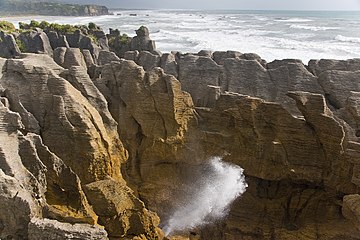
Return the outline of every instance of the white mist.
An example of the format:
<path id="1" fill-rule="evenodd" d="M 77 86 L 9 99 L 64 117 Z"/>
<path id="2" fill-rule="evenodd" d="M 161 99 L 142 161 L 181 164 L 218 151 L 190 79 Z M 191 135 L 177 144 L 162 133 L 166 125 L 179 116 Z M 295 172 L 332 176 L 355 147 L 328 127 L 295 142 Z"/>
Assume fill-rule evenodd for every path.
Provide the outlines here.
<path id="1" fill-rule="evenodd" d="M 230 204 L 238 197 L 246 191 L 247 185 L 243 173 L 243 169 L 239 166 L 223 162 L 220 157 L 214 157 L 210 159 L 209 164 L 206 168 L 205 175 L 200 177 L 202 179 L 199 183 L 195 182 L 193 188 L 197 189 L 196 194 L 189 196 L 186 203 L 179 207 L 171 216 L 164 227 L 163 230 L 166 235 L 187 230 L 204 225 L 213 221 L 224 217 L 227 215 Z"/>

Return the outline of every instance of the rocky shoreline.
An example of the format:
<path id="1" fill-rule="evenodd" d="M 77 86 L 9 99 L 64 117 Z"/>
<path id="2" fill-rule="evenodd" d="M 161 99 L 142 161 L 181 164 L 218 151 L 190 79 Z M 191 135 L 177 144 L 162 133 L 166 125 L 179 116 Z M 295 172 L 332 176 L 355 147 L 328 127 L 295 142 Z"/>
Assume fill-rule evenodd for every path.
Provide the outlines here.
<path id="1" fill-rule="evenodd" d="M 194 54 L 177 52 L 160 53 L 150 38 L 148 28 L 141 26 L 133 39 L 112 28 L 108 34 L 94 24 L 86 26 L 60 26 L 33 22 L 16 31 L 10 27 L 0 32 L 0 145 L 0 228 L 0 239 L 166 239 L 160 228 L 181 199 L 186 196 L 188 187 L 201 173 L 203 164 L 212 156 L 222 156 L 224 160 L 243 167 L 248 185 L 247 190 L 231 207 L 228 217 L 205 227 L 182 233 L 182 239 L 290 239 L 360 239 L 360 139 L 359 128 L 360 60 L 312 60 L 305 66 L 300 60 L 290 59 L 278 60 L 268 63 L 258 55 L 233 51 L 221 52 L 202 51 Z"/>

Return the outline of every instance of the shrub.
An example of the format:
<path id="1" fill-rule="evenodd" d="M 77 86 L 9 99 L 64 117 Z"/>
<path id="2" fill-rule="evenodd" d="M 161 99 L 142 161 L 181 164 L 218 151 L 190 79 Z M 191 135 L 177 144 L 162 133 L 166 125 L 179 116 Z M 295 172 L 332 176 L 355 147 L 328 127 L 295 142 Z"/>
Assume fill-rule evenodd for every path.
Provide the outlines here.
<path id="1" fill-rule="evenodd" d="M 16 39 L 16 43 L 18 47 L 21 52 L 26 52 L 26 48 L 24 43 L 19 39 Z"/>
<path id="2" fill-rule="evenodd" d="M 126 44 L 128 42 L 129 36 L 126 34 L 122 34 L 120 37 L 120 43 L 122 44 Z"/>
<path id="3" fill-rule="evenodd" d="M 15 27 L 12 23 L 5 21 L 0 21 L 0 30 L 7 32 L 12 32 L 16 30 Z"/>
<path id="4" fill-rule="evenodd" d="M 95 23 L 91 22 L 88 24 L 88 28 L 91 30 L 97 29 L 97 27 Z"/>

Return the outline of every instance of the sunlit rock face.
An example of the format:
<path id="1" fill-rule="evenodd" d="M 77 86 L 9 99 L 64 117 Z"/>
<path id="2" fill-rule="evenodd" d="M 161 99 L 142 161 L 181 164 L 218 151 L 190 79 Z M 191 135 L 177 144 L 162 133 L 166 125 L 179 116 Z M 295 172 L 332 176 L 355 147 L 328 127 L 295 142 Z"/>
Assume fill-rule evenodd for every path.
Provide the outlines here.
<path id="1" fill-rule="evenodd" d="M 357 60 L 342 61 L 324 60 L 310 62 L 308 67 L 298 60 L 281 60 L 267 63 L 255 54 L 204 51 L 194 54 L 146 52 L 134 50 L 125 54 L 129 60 L 121 59 L 106 51 L 101 53 L 101 66 L 96 65 L 99 61 L 90 51 L 81 53 L 79 49 L 59 48 L 54 52 L 55 63 L 49 55 L 25 54 L 13 59 L 0 59 L 0 172 L 1 202 L 6 203 L 0 206 L 0 238 L 38 238 L 43 228 L 47 230 L 47 236 L 75 236 L 92 239 L 164 239 L 161 227 L 169 238 L 186 239 L 359 239 L 359 150 L 359 68 Z M 77 224 L 72 233 L 65 232 L 67 224 Z"/>
<path id="2" fill-rule="evenodd" d="M 222 156 L 225 162 L 230 162 L 243 168 L 248 186 L 247 191 L 231 204 L 228 217 L 207 226 L 201 224 L 191 230 L 205 239 L 312 239 L 334 239 L 345 236 L 350 239 L 358 239 L 359 233 L 354 225 L 354 206 L 346 209 L 347 220 L 341 212 L 344 195 L 358 194 L 357 161 L 359 148 L 357 126 L 358 113 L 356 109 L 358 85 L 353 61 L 333 64 L 351 66 L 340 70 L 325 69 L 319 76 L 313 74 L 300 60 L 285 60 L 268 63 L 260 59 L 228 58 L 218 64 L 210 59 L 215 56 L 192 56 L 187 55 L 176 58 L 179 69 L 178 77 L 183 89 L 190 92 L 194 105 L 182 105 L 187 111 L 174 108 L 176 113 L 194 112 L 178 141 L 172 144 L 162 130 L 168 121 L 173 121 L 173 115 L 162 115 L 164 120 L 157 120 L 152 101 L 146 100 L 149 93 L 160 96 L 164 92 L 152 90 L 151 80 L 143 81 L 155 71 L 143 72 L 130 62 L 116 63 L 103 67 L 102 78 L 96 79 L 96 84 L 110 103 L 110 111 L 116 120 L 125 115 L 130 116 L 118 122 L 130 121 L 132 128 L 118 127 L 119 133 L 125 145 L 131 146 L 132 163 L 124 170 L 138 193 L 148 206 L 160 214 L 166 234 L 171 232 L 169 224 L 177 214 L 182 202 L 191 201 L 198 191 L 193 190 L 194 183 L 202 177 L 205 162 L 213 156 Z M 137 105 L 127 100 L 129 93 L 123 90 L 130 81 L 132 86 L 131 97 L 142 103 Z M 217 93 L 200 91 L 197 84 L 219 89 Z M 213 69 L 212 80 L 206 77 L 206 69 Z M 186 79 L 182 77 L 190 67 Z M 122 104 L 118 103 L 117 99 L 122 99 Z M 113 79 L 119 79 L 115 85 Z"/>
<path id="3" fill-rule="evenodd" d="M 68 71 L 59 66 L 47 55 L 26 54 L 17 59 L 1 60 L 2 76 L 0 80 L 1 91 L 0 116 L 0 169 L 1 194 L 0 219 L 1 225 L 0 238 L 23 239 L 66 239 L 74 236 L 78 239 L 120 239 L 138 236 L 155 239 L 162 236 L 161 230 L 157 228 L 159 220 L 156 214 L 148 211 L 140 200 L 136 198 L 123 180 L 120 168 L 127 158 L 127 152 L 118 136 L 116 123 L 109 113 L 106 100 L 92 82 L 83 67 L 72 67 Z M 108 194 L 109 189 L 117 189 L 127 201 L 113 201 L 114 195 Z M 128 222 L 120 234 L 113 226 L 118 218 Z M 102 209 L 115 206 L 115 210 L 104 215 Z M 78 223 L 73 229 L 59 222 Z M 94 225 L 105 226 L 106 233 L 103 228 Z M 94 191 L 105 194 L 93 194 Z"/>

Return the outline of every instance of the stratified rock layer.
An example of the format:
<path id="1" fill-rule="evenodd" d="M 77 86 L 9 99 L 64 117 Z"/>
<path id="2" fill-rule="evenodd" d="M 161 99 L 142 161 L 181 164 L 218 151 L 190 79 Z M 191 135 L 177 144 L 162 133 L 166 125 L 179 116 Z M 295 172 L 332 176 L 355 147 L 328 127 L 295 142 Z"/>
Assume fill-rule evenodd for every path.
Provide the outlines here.
<path id="1" fill-rule="evenodd" d="M 278 60 L 268 63 L 255 54 L 230 51 L 222 52 L 201 51 L 197 54 L 161 53 L 156 50 L 147 28 L 141 27 L 134 38 L 123 36 L 115 29 L 107 36 L 99 29 L 91 30 L 98 43 L 79 30 L 61 36 L 48 33 L 50 42 L 41 30 L 22 37 L 35 52 L 43 52 L 49 55 L 20 54 L 11 35 L 2 35 L 6 49 L 0 53 L 14 59 L 0 59 L 0 186 L 0 200 L 6 204 L 0 206 L 0 231 L 0 238 L 29 239 L 67 238 L 71 235 L 91 239 L 106 238 L 104 230 L 93 225 L 102 225 L 110 239 L 163 239 L 156 212 L 165 222 L 176 206 L 186 198 L 192 185 L 203 172 L 202 167 L 211 156 L 223 156 L 224 160 L 243 167 L 249 184 L 248 191 L 232 205 L 228 217 L 212 225 L 196 230 L 203 239 L 360 239 L 359 217 L 360 157 L 360 101 L 360 64 L 358 60 L 312 60 L 307 67 L 299 59 Z M 68 224 L 76 224 L 72 233 L 66 230 Z"/>
<path id="2" fill-rule="evenodd" d="M 138 222 L 133 226 L 129 222 L 129 228 L 134 227 L 139 231 L 123 230 L 122 238 L 150 235 L 155 239 L 161 237 L 161 232 L 157 227 L 158 221 L 156 215 L 146 210 L 144 204 L 131 193 L 120 173 L 120 166 L 127 160 L 127 153 L 118 137 L 117 124 L 107 110 L 107 102 L 92 82 L 82 66 L 73 66 L 68 71 L 59 66 L 47 55 L 23 54 L 19 59 L 0 60 L 3 74 L 0 80 L 0 186 L 2 190 L 0 196 L 2 204 L 0 208 L 0 238 L 21 239 L 104 239 L 108 235 L 112 237 L 116 229 L 106 229 L 107 233 L 103 229 L 90 226 L 97 224 L 104 225 L 102 213 L 97 208 L 112 201 L 113 195 L 99 196 L 87 195 L 83 192 L 84 184 L 96 185 L 97 182 L 105 180 L 110 181 L 108 185 L 98 187 L 98 191 L 106 191 L 107 187 L 115 186 L 120 189 L 125 198 L 129 198 L 128 202 L 116 202 L 118 208 L 126 208 L 141 219 L 156 219 L 145 222 Z M 44 218 L 54 219 L 54 221 L 42 220 Z M 70 228 L 70 224 L 81 223 Z M 96 207 L 91 205 L 96 202 Z"/>
<path id="3" fill-rule="evenodd" d="M 341 214 L 343 197 L 359 193 L 360 176 L 358 172 L 359 147 L 358 132 L 358 95 L 357 72 L 353 62 L 350 68 L 335 70 L 330 67 L 317 76 L 308 71 L 307 67 L 299 60 L 284 60 L 267 63 L 254 54 L 234 54 L 237 58 L 219 56 L 214 62 L 214 55 L 201 53 L 197 55 L 176 55 L 173 71 L 186 91 L 190 92 L 196 107 L 191 104 L 166 105 L 177 101 L 181 95 L 172 95 L 168 98 L 163 98 L 170 88 L 155 88 L 151 86 L 161 86 L 157 76 L 164 76 L 157 67 L 145 73 L 132 62 L 126 61 L 104 65 L 101 78 L 96 79 L 96 85 L 108 100 L 110 112 L 119 123 L 118 131 L 125 145 L 129 149 L 130 161 L 125 169 L 126 177 L 143 200 L 165 220 L 176 204 L 182 200 L 192 182 L 200 172 L 200 165 L 211 156 L 224 156 L 224 160 L 244 167 L 249 184 L 248 191 L 233 205 L 228 218 L 218 225 L 201 229 L 203 239 L 335 239 L 340 238 L 359 239 L 359 232 L 356 227 L 357 207 L 350 200 Z M 175 112 L 185 120 L 178 123 L 177 128 L 167 128 L 167 124 L 174 121 Z M 171 109 L 170 114 L 163 114 L 165 106 Z M 164 68 L 172 61 L 166 56 Z M 183 134 L 168 134 L 180 130 Z M 175 143 L 169 139 L 178 139 Z"/>

